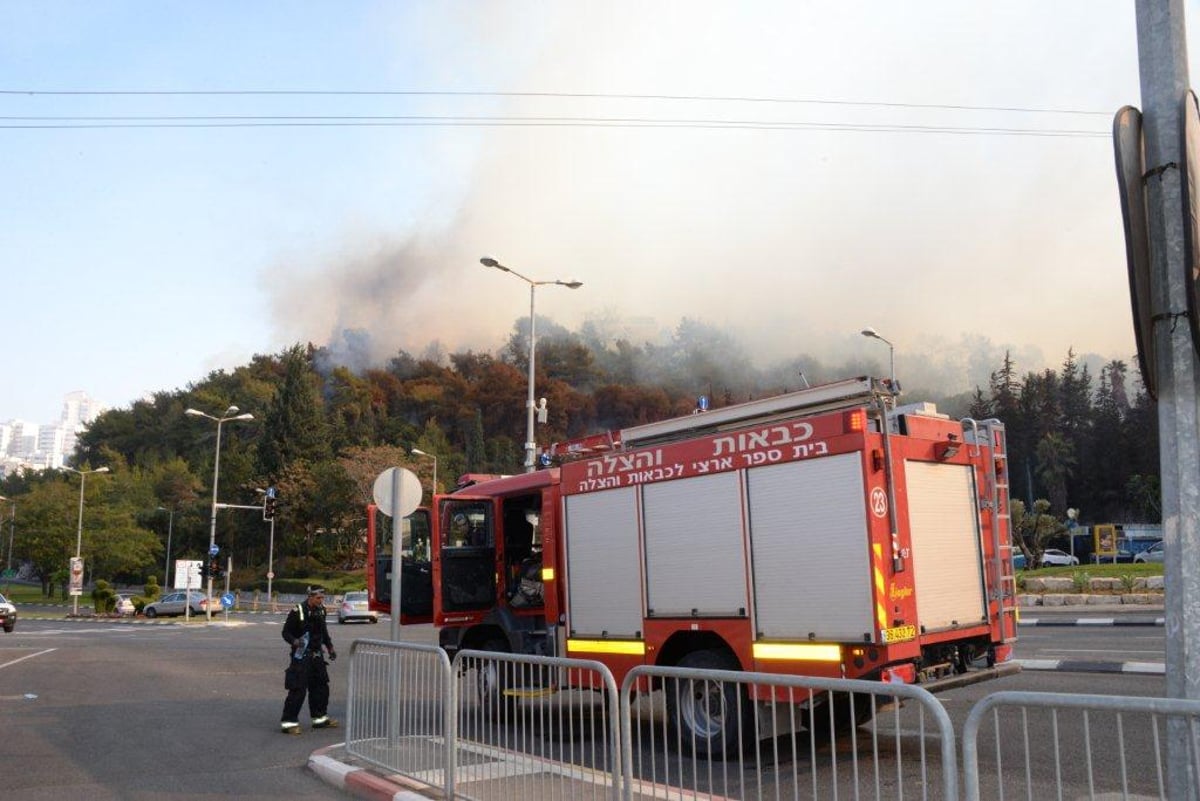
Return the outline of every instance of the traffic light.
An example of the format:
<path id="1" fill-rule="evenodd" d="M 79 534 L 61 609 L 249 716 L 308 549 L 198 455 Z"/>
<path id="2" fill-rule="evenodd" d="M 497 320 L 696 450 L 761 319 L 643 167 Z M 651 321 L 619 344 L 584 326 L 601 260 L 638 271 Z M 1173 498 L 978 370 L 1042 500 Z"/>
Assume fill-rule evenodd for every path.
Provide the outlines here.
<path id="1" fill-rule="evenodd" d="M 270 487 L 266 492 L 264 496 L 264 501 L 263 516 L 265 520 L 270 520 L 274 518 L 276 513 L 276 505 L 277 501 L 275 487 Z"/>
<path id="2" fill-rule="evenodd" d="M 221 574 L 219 559 L 215 556 L 210 558 L 209 562 L 203 571 L 204 577 L 209 578 L 219 578 Z"/>

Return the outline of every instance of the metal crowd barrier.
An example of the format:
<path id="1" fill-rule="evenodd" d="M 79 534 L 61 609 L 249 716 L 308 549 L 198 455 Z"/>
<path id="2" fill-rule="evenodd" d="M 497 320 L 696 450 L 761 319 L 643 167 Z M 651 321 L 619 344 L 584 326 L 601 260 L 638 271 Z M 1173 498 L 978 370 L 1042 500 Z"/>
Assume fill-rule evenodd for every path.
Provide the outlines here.
<path id="1" fill-rule="evenodd" d="M 998 691 L 972 707 L 963 730 L 962 797 L 959 792 L 955 734 L 947 712 L 934 696 L 917 686 L 718 670 L 639 667 L 629 673 L 618 692 L 611 673 L 599 662 L 462 650 L 452 664 L 440 647 L 359 639 L 351 646 L 346 719 L 346 752 L 365 762 L 440 789 L 447 799 L 569 801 L 649 801 L 683 799 L 774 801 L 781 799 L 956 799 L 1200 798 L 1200 701 L 1168 699 Z"/>
<path id="2" fill-rule="evenodd" d="M 457 732 L 453 744 L 457 794 L 482 801 L 579 799 L 619 801 L 620 753 L 616 682 L 607 667 L 596 661 L 506 654 L 489 651 L 463 650 L 456 654 L 453 665 L 458 679 L 452 686 L 452 705 L 457 711 Z"/>
<path id="3" fill-rule="evenodd" d="M 967 801 L 996 798 L 1054 799 L 1075 798 L 1200 799 L 1200 700 L 1002 691 L 985 697 L 972 708 L 963 729 L 964 794 Z M 1017 764 L 1002 759 L 1002 753 L 1012 754 L 1018 752 Z"/>
<path id="4" fill-rule="evenodd" d="M 625 799 L 672 799 L 680 796 L 733 799 L 867 798 L 884 799 L 917 798 L 957 799 L 956 740 L 948 713 L 929 692 L 914 686 L 874 682 L 679 668 L 637 667 L 623 681 L 621 699 Z M 718 735 L 730 721 L 740 721 L 736 734 Z M 686 727 L 674 724 L 679 709 L 690 723 Z"/>
<path id="5" fill-rule="evenodd" d="M 453 685 L 451 664 L 445 652 L 437 646 L 374 640 L 357 640 L 351 645 L 345 728 L 347 754 L 389 771 L 441 788 L 448 799 L 453 798 L 455 773 L 451 759 L 454 733 L 454 708 L 450 702 Z"/>

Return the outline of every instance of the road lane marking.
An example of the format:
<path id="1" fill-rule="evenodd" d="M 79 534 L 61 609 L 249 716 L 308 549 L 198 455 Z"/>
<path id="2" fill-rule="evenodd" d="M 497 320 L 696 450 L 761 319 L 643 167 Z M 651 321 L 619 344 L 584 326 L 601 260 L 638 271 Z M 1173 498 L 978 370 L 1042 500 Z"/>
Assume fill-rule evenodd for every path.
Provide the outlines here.
<path id="1" fill-rule="evenodd" d="M 56 648 L 50 648 L 39 652 L 21 657 L 2 664 L 0 664 L 0 669 L 8 667 L 29 659 L 49 653 L 56 650 Z"/>

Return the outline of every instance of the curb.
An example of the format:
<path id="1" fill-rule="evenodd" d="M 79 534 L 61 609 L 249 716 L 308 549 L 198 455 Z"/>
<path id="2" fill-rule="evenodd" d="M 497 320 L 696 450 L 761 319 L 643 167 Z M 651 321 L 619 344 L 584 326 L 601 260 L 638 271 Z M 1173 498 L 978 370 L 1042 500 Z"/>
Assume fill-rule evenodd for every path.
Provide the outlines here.
<path id="1" fill-rule="evenodd" d="M 399 775 L 380 775 L 370 769 L 353 766 L 335 757 L 344 751 L 344 744 L 335 744 L 313 752 L 308 759 L 308 768 L 329 785 L 360 798 L 370 801 L 428 801 L 442 798 L 442 793 L 435 788 L 413 782 Z"/>
<path id="2" fill-rule="evenodd" d="M 1012 661 L 1021 666 L 1022 670 L 1039 671 L 1055 671 L 1085 673 L 1112 673 L 1154 675 L 1165 675 L 1165 663 L 1070 660 L 1038 659 L 1017 659 Z"/>
<path id="3" fill-rule="evenodd" d="M 1022 619 L 1018 621 L 1018 627 L 1031 626 L 1129 626 L 1165 626 L 1165 616 L 1146 619 L 1126 618 L 1087 618 L 1061 619 L 1048 619 L 1034 618 Z"/>

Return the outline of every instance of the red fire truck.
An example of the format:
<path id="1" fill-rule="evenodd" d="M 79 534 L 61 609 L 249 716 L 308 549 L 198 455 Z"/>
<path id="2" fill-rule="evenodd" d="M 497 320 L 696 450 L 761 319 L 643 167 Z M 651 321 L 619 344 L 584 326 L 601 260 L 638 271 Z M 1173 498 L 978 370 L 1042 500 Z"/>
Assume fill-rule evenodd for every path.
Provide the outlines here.
<path id="1" fill-rule="evenodd" d="M 1009 520 L 1008 473 L 1004 425 L 998 420 L 952 420 L 927 403 L 900 404 L 886 381 L 862 377 L 551 446 L 543 454 L 544 470 L 505 477 L 475 477 L 452 493 L 435 497 L 428 579 L 403 587 L 405 620 L 433 620 L 447 653 L 470 649 L 587 658 L 608 664 L 618 683 L 636 665 L 680 666 L 917 683 L 935 690 L 1009 673 L 1017 622 Z M 701 737 L 714 753 L 736 740 L 739 721 L 728 716 L 684 737 Z M 374 587 L 390 568 L 390 558 L 376 553 Z M 674 725 L 686 727 L 695 715 L 678 715 Z M 406 564 L 404 578 L 422 568 Z"/>

